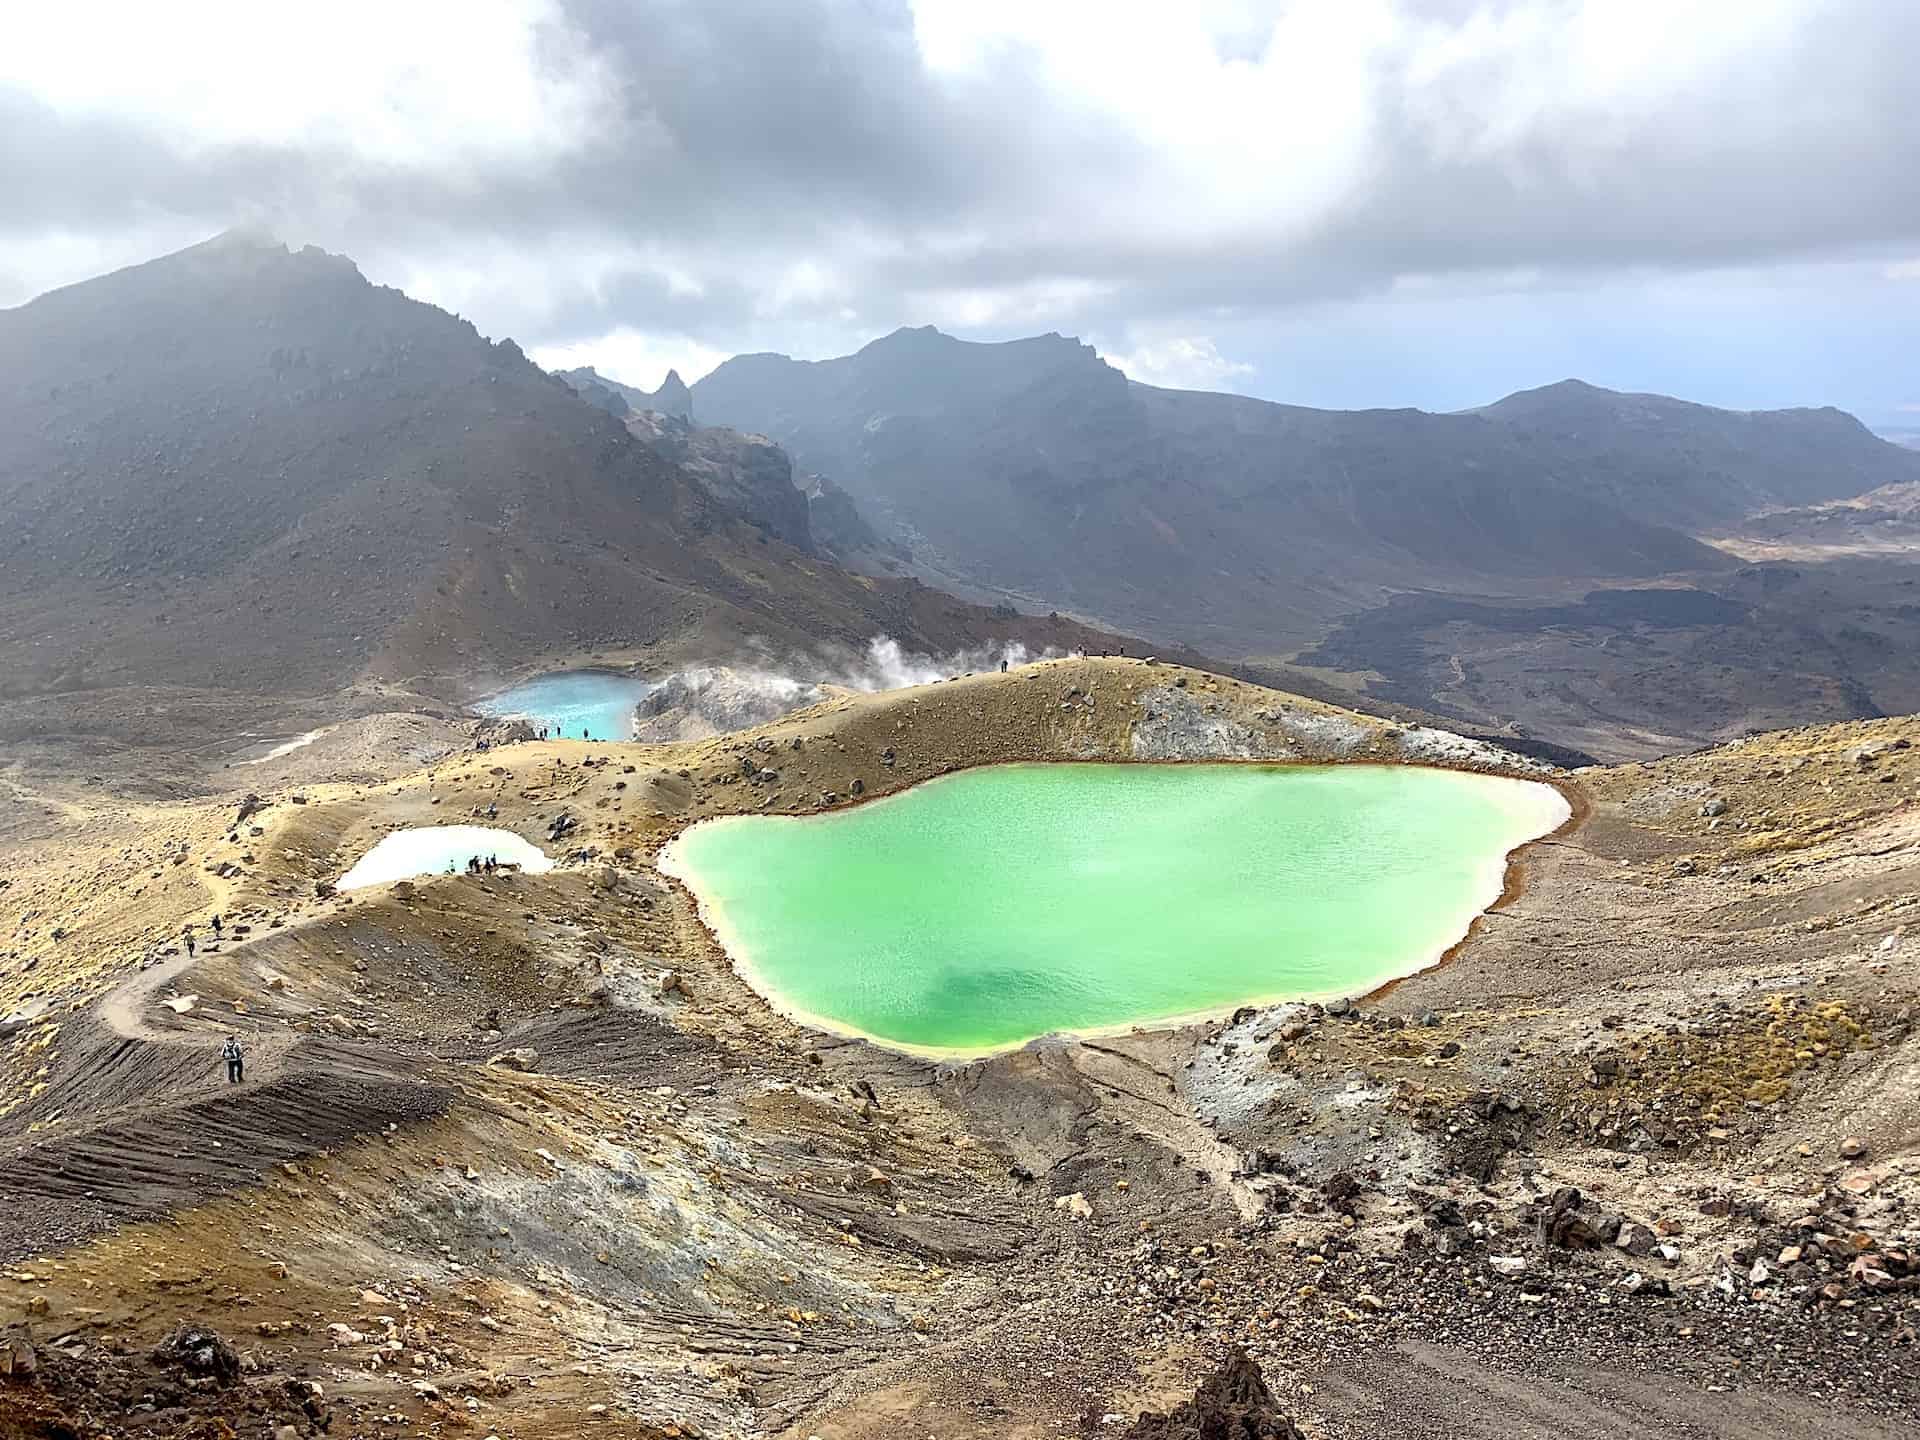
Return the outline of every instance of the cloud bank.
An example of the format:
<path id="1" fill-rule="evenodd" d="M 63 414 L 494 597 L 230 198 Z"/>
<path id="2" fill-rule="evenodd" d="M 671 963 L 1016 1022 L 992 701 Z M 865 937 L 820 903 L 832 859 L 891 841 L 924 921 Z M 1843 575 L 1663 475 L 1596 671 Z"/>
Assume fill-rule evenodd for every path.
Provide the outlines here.
<path id="1" fill-rule="evenodd" d="M 1143 380 L 1260 387 L 1262 323 L 1316 305 L 1390 304 L 1412 295 L 1559 294 L 1694 273 L 1767 275 L 1777 265 L 1847 264 L 1887 284 L 1905 275 L 1920 240 L 1920 107 L 1911 103 L 1920 9 L 1906 0 L 1203 0 L 1175 7 L 1138 0 L 653 0 L 446 0 L 292 8 L 207 0 L 180 7 L 39 7 L 12 22 L 0 56 L 1 304 L 248 220 L 355 255 L 371 276 L 455 309 L 543 354 L 618 356 L 634 384 L 744 349 L 836 354 L 903 322 L 996 336 L 1053 328 L 1087 335 Z"/>

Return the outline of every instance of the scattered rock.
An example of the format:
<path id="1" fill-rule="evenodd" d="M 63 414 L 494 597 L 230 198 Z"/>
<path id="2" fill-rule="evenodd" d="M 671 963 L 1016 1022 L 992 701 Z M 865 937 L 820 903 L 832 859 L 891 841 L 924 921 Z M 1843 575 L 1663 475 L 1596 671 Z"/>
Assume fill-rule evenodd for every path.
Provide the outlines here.
<path id="1" fill-rule="evenodd" d="M 488 1058 L 487 1065 L 524 1072 L 532 1072 L 538 1068 L 539 1052 L 531 1047 L 517 1047 L 494 1054 Z"/>
<path id="2" fill-rule="evenodd" d="M 1258 1367 L 1242 1348 L 1234 1347 L 1221 1368 L 1202 1382 L 1191 1401 L 1184 1402 L 1170 1413 L 1144 1412 L 1122 1435 L 1120 1440 L 1303 1440 L 1302 1434 L 1279 1408 Z"/>
<path id="3" fill-rule="evenodd" d="M 1619 1250 L 1637 1257 L 1644 1257 L 1652 1254 L 1658 1242 L 1653 1232 L 1647 1226 L 1631 1222 L 1621 1223 L 1614 1243 Z"/>
<path id="4" fill-rule="evenodd" d="M 1065 1212 L 1072 1218 L 1082 1220 L 1090 1220 L 1094 1215 L 1093 1207 L 1082 1192 L 1075 1192 L 1055 1199 L 1054 1208 Z"/>
<path id="5" fill-rule="evenodd" d="M 230 1344 L 218 1333 L 208 1328 L 182 1324 L 152 1351 L 152 1358 L 157 1364 L 186 1371 L 193 1375 L 209 1377 L 222 1386 L 232 1385 L 239 1377 L 241 1368 L 239 1357 Z"/>
<path id="6" fill-rule="evenodd" d="M 33 1378 L 38 1373 L 38 1359 L 35 1349 L 24 1334 L 13 1334 L 0 1338 L 0 1379 L 18 1379 L 25 1380 Z"/>

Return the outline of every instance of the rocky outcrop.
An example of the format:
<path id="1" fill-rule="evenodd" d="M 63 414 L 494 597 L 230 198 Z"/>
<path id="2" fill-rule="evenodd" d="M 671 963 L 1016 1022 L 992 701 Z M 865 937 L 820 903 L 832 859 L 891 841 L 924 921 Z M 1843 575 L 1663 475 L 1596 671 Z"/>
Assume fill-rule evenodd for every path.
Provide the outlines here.
<path id="1" fill-rule="evenodd" d="M 1236 1347 L 1219 1369 L 1201 1383 L 1194 1397 L 1167 1414 L 1144 1412 L 1123 1434 L 1120 1440 L 1303 1440 L 1302 1434 L 1278 1406 L 1259 1369 L 1245 1351 Z"/>
<path id="2" fill-rule="evenodd" d="M 635 711 L 634 739 L 648 744 L 702 739 L 759 725 L 822 699 L 824 694 L 820 687 L 771 673 L 710 666 L 671 674 L 641 700 Z"/>
<path id="3" fill-rule="evenodd" d="M 904 563 L 911 557 L 906 547 L 884 537 L 870 524 L 857 506 L 851 494 L 827 477 L 818 474 L 805 477 L 800 486 L 807 499 L 810 526 L 815 544 L 821 551 L 845 562 L 861 558 Z"/>
<path id="4" fill-rule="evenodd" d="M 659 389 L 651 392 L 604 377 L 589 365 L 555 373 L 588 402 L 623 419 L 636 411 L 653 411 L 670 417 L 689 418 L 692 410 L 691 392 L 676 371 L 670 369 Z"/>
<path id="5" fill-rule="evenodd" d="M 792 465 L 785 451 L 764 438 L 728 429 L 696 426 L 684 417 L 649 411 L 629 416 L 627 430 L 691 476 L 709 494 L 772 537 L 809 553 L 816 548 L 810 527 L 808 498 L 794 484 Z"/>
<path id="6" fill-rule="evenodd" d="M 180 1370 L 192 1375 L 209 1378 L 221 1386 L 233 1384 L 240 1376 L 240 1361 L 232 1346 L 223 1336 L 204 1326 L 182 1325 L 169 1334 L 154 1350 L 152 1357 L 156 1364 Z"/>
<path id="7" fill-rule="evenodd" d="M 1301 703 L 1282 703 L 1251 710 L 1213 692 L 1195 692 L 1181 675 L 1141 695 L 1141 715 L 1131 730 L 1131 758 L 1138 760 L 1324 760 L 1357 759 L 1407 761 L 1545 775 L 1556 772 L 1552 765 L 1484 741 L 1429 727 L 1393 725 L 1349 712 Z"/>
<path id="8" fill-rule="evenodd" d="M 675 370 L 670 369 L 661 385 L 653 394 L 651 408 L 665 415 L 689 419 L 692 414 L 692 396 L 689 388 Z"/>

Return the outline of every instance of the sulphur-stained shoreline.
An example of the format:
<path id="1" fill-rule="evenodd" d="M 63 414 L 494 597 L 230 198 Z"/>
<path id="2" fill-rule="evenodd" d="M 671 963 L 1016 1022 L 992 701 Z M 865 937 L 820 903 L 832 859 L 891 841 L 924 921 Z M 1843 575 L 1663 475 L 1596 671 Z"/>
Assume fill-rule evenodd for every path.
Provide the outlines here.
<path id="1" fill-rule="evenodd" d="M 656 854 L 656 867 L 686 890 L 702 924 L 742 980 L 772 1010 L 795 1023 L 830 1034 L 937 1061 L 971 1061 L 1010 1051 L 1047 1037 L 1098 1039 L 1152 1030 L 1169 1030 L 1222 1018 L 1242 1008 L 1318 1002 L 1378 992 L 1443 962 L 1467 938 L 1479 918 L 1502 901 L 1509 889 L 1509 875 L 1521 852 L 1542 838 L 1560 832 L 1574 816 L 1574 808 L 1557 787 L 1538 781 L 1430 766 L 1418 766 L 1428 775 L 1449 775 L 1499 798 L 1499 808 L 1521 824 L 1521 836 L 1486 858 L 1455 910 L 1436 929 L 1440 935 L 1410 958 L 1360 981 L 1324 988 L 1293 986 L 1249 992 L 1199 1009 L 1169 1013 L 1149 1011 L 1121 1022 L 1061 1027 L 982 1044 L 932 1045 L 877 1033 L 803 1005 L 784 990 L 759 963 L 713 884 L 704 885 L 683 850 L 692 831 L 770 823 L 830 824 L 850 814 L 852 807 L 806 816 L 729 815 L 713 817 L 682 830 Z M 938 777 L 864 801 L 867 810 L 989 772 L 1073 762 L 1027 762 L 980 767 Z M 1327 771 L 1357 767 L 1276 765 L 1269 762 L 1193 761 L 1184 764 L 1278 771 Z"/>

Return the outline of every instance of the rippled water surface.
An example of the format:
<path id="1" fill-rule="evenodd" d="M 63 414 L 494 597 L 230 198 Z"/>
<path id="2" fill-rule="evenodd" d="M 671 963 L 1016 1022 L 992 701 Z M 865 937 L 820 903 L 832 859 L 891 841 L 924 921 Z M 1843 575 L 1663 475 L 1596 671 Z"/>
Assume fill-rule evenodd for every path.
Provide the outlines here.
<path id="1" fill-rule="evenodd" d="M 1569 812 L 1557 790 L 1536 783 L 1406 766 L 1009 765 L 968 772 L 824 817 L 728 817 L 696 825 L 672 845 L 666 863 L 692 887 L 706 917 L 750 982 L 788 1013 L 913 1049 L 977 1052 L 1013 1045 L 1049 1031 L 1098 1029 L 1221 1010 L 1249 1001 L 1356 993 L 1434 962 L 1500 894 L 1508 851 L 1557 827 Z"/>

